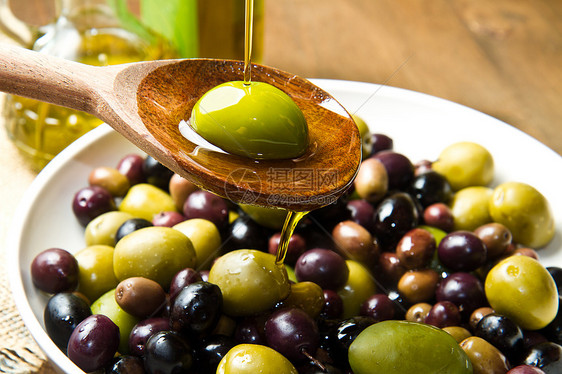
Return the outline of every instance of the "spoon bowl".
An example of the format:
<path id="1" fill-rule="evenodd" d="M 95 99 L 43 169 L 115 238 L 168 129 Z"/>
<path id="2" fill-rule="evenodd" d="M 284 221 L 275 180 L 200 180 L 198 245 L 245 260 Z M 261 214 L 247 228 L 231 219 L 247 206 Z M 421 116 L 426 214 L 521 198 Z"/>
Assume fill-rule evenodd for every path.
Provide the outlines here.
<path id="1" fill-rule="evenodd" d="M 296 159 L 256 160 L 227 153 L 199 139 L 195 133 L 187 134 L 180 132 L 180 124 L 189 120 L 193 106 L 204 93 L 221 83 L 243 79 L 243 65 L 242 61 L 203 59 L 165 60 L 100 67 L 86 65 L 53 57 L 16 47 L 0 45 L 0 91 L 27 97 L 87 112 L 101 119 L 134 144 L 173 171 L 201 187 L 235 202 L 278 207 L 296 211 L 309 211 L 331 203 L 344 193 L 353 181 L 361 160 L 361 140 L 357 127 L 348 112 L 330 95 L 307 80 L 286 72 L 261 65 L 252 65 L 252 80 L 266 82 L 282 90 L 292 98 L 304 114 L 309 130 L 309 146 L 303 155 Z"/>

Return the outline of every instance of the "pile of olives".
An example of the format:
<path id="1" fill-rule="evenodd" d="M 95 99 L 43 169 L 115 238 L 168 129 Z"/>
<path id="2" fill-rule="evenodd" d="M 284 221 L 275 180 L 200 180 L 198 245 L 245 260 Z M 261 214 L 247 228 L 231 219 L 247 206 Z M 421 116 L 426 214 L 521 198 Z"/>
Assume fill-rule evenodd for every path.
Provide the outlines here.
<path id="1" fill-rule="evenodd" d="M 38 254 L 31 265 L 32 282 L 50 296 L 43 313 L 46 331 L 58 347 L 82 370 L 110 373 L 333 373 L 500 373 L 521 374 L 562 372 L 562 321 L 559 304 L 562 268 L 544 268 L 538 261 L 539 248 L 549 242 L 555 233 L 552 213 L 546 199 L 530 185 L 512 181 L 490 188 L 494 165 L 490 153 L 478 144 L 464 142 L 450 145 L 436 161 L 413 162 L 393 149 L 392 139 L 382 134 L 371 134 L 362 120 L 356 117 L 363 139 L 364 159 L 352 188 L 339 201 L 305 215 L 290 240 L 284 264 L 274 263 L 285 211 L 238 205 L 200 189 L 147 156 L 127 155 L 112 167 L 97 167 L 90 174 L 87 186 L 76 192 L 71 205 L 76 218 L 84 227 L 84 248 L 76 252 L 52 247 Z"/>

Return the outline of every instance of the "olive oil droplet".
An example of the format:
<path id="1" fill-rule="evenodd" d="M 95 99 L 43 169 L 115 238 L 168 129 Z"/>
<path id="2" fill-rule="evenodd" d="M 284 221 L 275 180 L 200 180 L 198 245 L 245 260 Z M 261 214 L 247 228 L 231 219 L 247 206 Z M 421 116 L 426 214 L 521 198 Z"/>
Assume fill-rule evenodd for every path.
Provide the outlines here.
<path id="1" fill-rule="evenodd" d="M 302 212 L 288 211 L 287 217 L 286 217 L 284 225 L 282 229 L 276 257 L 276 264 L 280 265 L 283 264 L 285 257 L 286 257 L 289 241 L 298 223 L 308 212 L 306 211 Z"/>

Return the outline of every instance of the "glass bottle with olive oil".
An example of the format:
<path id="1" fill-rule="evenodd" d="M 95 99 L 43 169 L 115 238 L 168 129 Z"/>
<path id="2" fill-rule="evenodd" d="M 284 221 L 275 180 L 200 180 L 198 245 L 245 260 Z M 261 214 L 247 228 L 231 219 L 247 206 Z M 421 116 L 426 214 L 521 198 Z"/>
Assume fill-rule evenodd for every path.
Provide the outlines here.
<path id="1" fill-rule="evenodd" d="M 155 59 L 175 57 L 175 52 L 166 42 L 154 35 L 150 38 L 143 37 L 122 28 L 106 0 L 58 0 L 60 14 L 55 23 L 49 26 L 46 33 L 34 43 L 33 49 L 44 53 L 87 64 L 100 66 Z M 39 172 L 53 157 L 74 140 L 100 124 L 100 120 L 88 114 L 17 96 L 8 96 L 5 101 L 4 113 L 8 134 L 23 153 L 30 159 L 32 167 Z"/>

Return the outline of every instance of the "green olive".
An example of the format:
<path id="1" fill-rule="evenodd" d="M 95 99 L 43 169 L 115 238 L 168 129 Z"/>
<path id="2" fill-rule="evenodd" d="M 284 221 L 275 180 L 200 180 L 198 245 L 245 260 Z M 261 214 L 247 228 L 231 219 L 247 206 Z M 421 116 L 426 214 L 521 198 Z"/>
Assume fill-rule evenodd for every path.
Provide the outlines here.
<path id="1" fill-rule="evenodd" d="M 295 283 L 290 285 L 290 292 L 289 296 L 278 304 L 278 307 L 286 307 L 290 308 L 295 307 L 303 310 L 314 319 L 318 317 L 325 303 L 324 294 L 322 288 L 313 282 L 306 281 Z"/>
<path id="2" fill-rule="evenodd" d="M 125 221 L 134 218 L 131 214 L 119 211 L 111 211 L 100 215 L 92 220 L 86 227 L 85 232 L 85 241 L 88 246 L 99 244 L 113 246 L 115 245 L 115 236 L 118 229 Z"/>
<path id="3" fill-rule="evenodd" d="M 105 245 L 93 245 L 85 248 L 79 251 L 74 255 L 78 263 L 79 269 L 79 282 L 78 291 L 85 295 L 90 300 L 95 300 L 110 289 L 114 289 L 117 285 L 118 281 L 114 274 L 114 267 L 113 263 L 114 255 L 114 247 Z"/>
<path id="4" fill-rule="evenodd" d="M 196 218 L 194 219 L 187 220 L 175 225 L 173 228 L 181 232 L 191 240 L 196 254 L 197 259 L 196 268 L 200 270 L 209 269 L 214 259 L 218 257 L 221 246 L 222 245 L 220 233 L 215 224 L 210 221 L 205 219 Z"/>
<path id="5" fill-rule="evenodd" d="M 459 326 L 449 326 L 441 328 L 448 333 L 459 343 L 461 342 L 472 335 L 468 330 L 463 327 Z"/>
<path id="6" fill-rule="evenodd" d="M 352 118 L 356 124 L 358 128 L 361 137 L 362 143 L 362 155 L 363 159 L 367 159 L 370 155 L 372 150 L 372 142 L 371 133 L 369 128 L 366 122 L 359 116 L 355 114 L 352 114 Z"/>
<path id="7" fill-rule="evenodd" d="M 108 167 L 97 167 L 90 172 L 88 180 L 90 185 L 96 185 L 104 188 L 108 190 L 113 196 L 120 197 L 124 196 L 130 187 L 130 183 L 127 177 L 119 172 L 117 169 Z"/>
<path id="8" fill-rule="evenodd" d="M 367 268 L 355 261 L 351 260 L 347 260 L 346 263 L 349 270 L 349 276 L 347 281 L 344 286 L 337 291 L 343 302 L 343 318 L 350 318 L 359 314 L 361 304 L 371 296 L 376 293 L 376 286 L 373 277 Z"/>
<path id="9" fill-rule="evenodd" d="M 353 373 L 358 374 L 382 373 L 389 374 L 407 374 L 411 373 L 422 374 L 447 373 L 452 374 L 467 374 L 472 373 L 472 366 L 467 356 L 452 336 L 442 330 L 429 325 L 414 322 L 389 320 L 373 324 L 361 332 L 349 347 L 349 360 Z"/>
<path id="10" fill-rule="evenodd" d="M 451 210 L 454 220 L 454 231 L 463 230 L 472 231 L 480 226 L 488 223 L 492 221 L 489 211 L 489 205 L 490 199 L 493 193 L 493 189 L 483 186 L 466 187 L 456 192 L 451 202 Z"/>
<path id="11" fill-rule="evenodd" d="M 545 197 L 537 190 L 533 187 L 527 184 L 519 182 L 507 182 L 500 185 L 495 188 L 490 202 L 489 210 L 493 221 L 503 224 L 511 231 L 514 241 L 525 246 L 536 248 L 542 247 L 549 243 L 554 236 L 555 230 L 555 223 L 551 208 Z"/>
<path id="12" fill-rule="evenodd" d="M 129 336 L 132 329 L 139 321 L 139 319 L 124 311 L 117 303 L 115 297 L 115 290 L 112 289 L 93 302 L 91 306 L 92 314 L 101 314 L 106 316 L 112 320 L 119 328 L 120 336 L 120 342 L 118 352 L 122 354 L 127 354 L 129 351 Z"/>
<path id="13" fill-rule="evenodd" d="M 262 345 L 248 344 L 241 344 L 230 349 L 226 355 L 221 360 L 217 368 L 216 374 L 254 374 L 258 373 L 263 374 L 298 374 L 298 372 L 288 359 L 273 349 Z"/>
<path id="14" fill-rule="evenodd" d="M 505 374 L 510 368 L 510 367 L 504 355 L 495 347 L 484 339 L 475 336 L 471 336 L 462 341 L 460 345 L 471 361 L 473 368 L 475 374 Z"/>
<path id="15" fill-rule="evenodd" d="M 253 220 L 263 226 L 273 229 L 277 230 L 281 230 L 284 224 L 287 215 L 287 211 L 283 209 L 253 205 L 239 204 L 240 208 Z"/>
<path id="16" fill-rule="evenodd" d="M 192 244 L 188 237 L 179 231 L 169 227 L 147 227 L 133 232 L 125 236 L 117 243 L 114 253 L 114 269 L 115 275 L 119 281 L 132 277 L 144 277 L 156 281 L 166 290 L 174 275 L 179 271 L 188 267 L 193 267 L 196 263 L 196 255 Z"/>
<path id="17" fill-rule="evenodd" d="M 223 295 L 223 310 L 227 315 L 236 316 L 244 316 L 263 312 L 271 308 L 278 302 L 289 296 L 290 288 L 285 267 L 275 263 L 275 256 L 261 251 L 248 249 L 242 249 L 230 252 L 218 258 L 210 269 L 208 281 L 219 286 Z"/>
<path id="18" fill-rule="evenodd" d="M 125 212 L 129 213 L 136 217 L 145 219 L 151 221 L 156 214 L 168 211 L 176 211 L 176 207 L 174 201 L 170 195 L 164 191 L 150 184 L 141 183 L 131 187 L 119 206 L 119 210 Z"/>
<path id="19" fill-rule="evenodd" d="M 489 303 L 496 313 L 502 314 L 510 318 L 522 328 L 529 330 L 535 330 L 545 327 L 554 319 L 558 311 L 559 301 L 556 284 L 547 269 L 536 260 L 527 256 L 510 256 L 500 262 L 491 269 L 485 279 L 485 293 Z"/>
<path id="20" fill-rule="evenodd" d="M 241 81 L 224 83 L 212 89 L 203 95 L 193 108 L 190 123 L 191 127 L 200 135 L 209 142 L 230 153 L 256 159 L 277 159 L 294 158 L 303 154 L 308 146 L 308 128 L 303 113 L 290 97 L 278 88 L 262 82 L 254 82 L 247 84 Z"/>
<path id="21" fill-rule="evenodd" d="M 494 164 L 492 156 L 488 150 L 481 145 L 471 142 L 466 141 L 452 144 L 444 149 L 436 161 L 432 165 L 432 169 L 443 175 L 448 181 L 454 191 L 471 186 L 486 186 L 492 181 L 494 174 Z"/>

